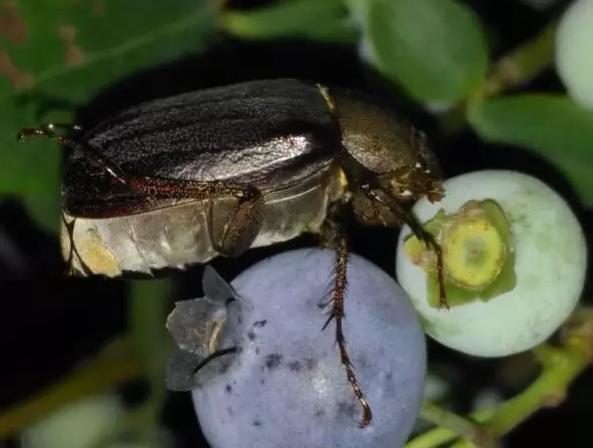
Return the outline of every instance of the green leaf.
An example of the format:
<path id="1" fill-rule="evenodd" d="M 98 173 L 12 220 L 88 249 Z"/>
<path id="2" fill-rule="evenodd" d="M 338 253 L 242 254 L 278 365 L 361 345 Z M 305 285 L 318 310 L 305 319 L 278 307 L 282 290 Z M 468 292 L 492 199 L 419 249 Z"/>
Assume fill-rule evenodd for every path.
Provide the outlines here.
<path id="1" fill-rule="evenodd" d="M 342 0 L 283 0 L 271 4 L 270 6 L 249 11 L 228 11 L 221 16 L 221 26 L 226 31 L 241 38 L 262 39 L 287 38 L 303 38 L 320 41 L 341 42 L 353 42 L 356 38 L 355 32 L 348 22 L 347 11 Z"/>
<path id="2" fill-rule="evenodd" d="M 593 205 L 593 112 L 581 108 L 566 96 L 546 94 L 536 95 L 525 94 L 521 95 L 495 98 L 475 105 L 469 110 L 469 121 L 482 138 L 489 141 L 524 146 L 531 149 L 552 161 L 566 174 L 585 204 Z"/>
<path id="3" fill-rule="evenodd" d="M 10 97 L 4 101 L 0 110 L 0 193 L 46 193 L 59 188 L 59 167 L 61 154 L 58 146 L 49 140 L 33 139 L 25 144 L 16 141 L 16 135 L 19 129 L 25 126 L 35 125 L 34 118 L 34 108 L 31 104 L 27 105 L 19 105 Z"/>
<path id="4" fill-rule="evenodd" d="M 61 222 L 61 217 L 60 196 L 59 185 L 56 185 L 56 188 L 50 192 L 43 194 L 27 194 L 21 197 L 23 202 L 27 208 L 30 215 L 37 224 L 46 231 L 57 234 L 59 230 Z"/>
<path id="5" fill-rule="evenodd" d="M 209 0 L 170 0 L 166 2 L 157 2 L 150 0 L 111 0 L 89 1 L 53 0 L 29 0 L 16 2 L 4 2 L 0 12 L 4 21 L 10 24 L 0 35 L 0 193 L 46 193 L 57 190 L 59 183 L 59 162 L 61 155 L 56 145 L 48 141 L 30 141 L 18 144 L 14 138 L 20 128 L 36 125 L 35 110 L 41 104 L 34 102 L 38 93 L 74 104 L 82 104 L 99 90 L 114 81 L 138 70 L 156 65 L 188 51 L 200 49 L 214 30 L 213 9 Z M 73 111 L 47 117 L 54 121 L 70 120 Z M 30 96 L 34 101 L 23 102 L 23 96 Z"/>
<path id="6" fill-rule="evenodd" d="M 134 347 L 139 359 L 144 363 L 150 373 L 157 373 L 157 381 L 162 381 L 165 362 L 170 344 L 164 323 L 170 308 L 171 281 L 168 277 L 163 279 L 135 280 L 130 283 L 131 288 L 129 300 L 129 327 Z"/>
<path id="7" fill-rule="evenodd" d="M 454 0 L 370 0 L 366 8 L 356 8 L 357 14 L 366 13 L 368 23 L 363 28 L 367 33 L 368 42 L 375 61 L 381 71 L 387 76 L 399 84 L 413 97 L 420 101 L 446 104 L 463 98 L 476 89 L 485 77 L 488 59 L 486 40 L 479 23 L 470 10 Z"/>

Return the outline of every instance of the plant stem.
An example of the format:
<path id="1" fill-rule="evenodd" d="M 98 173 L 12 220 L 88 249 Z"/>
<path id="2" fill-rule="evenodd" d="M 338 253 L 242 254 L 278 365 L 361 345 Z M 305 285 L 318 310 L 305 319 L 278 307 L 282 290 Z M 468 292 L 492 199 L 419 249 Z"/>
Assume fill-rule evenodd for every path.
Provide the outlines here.
<path id="1" fill-rule="evenodd" d="M 459 436 L 457 433 L 445 428 L 438 427 L 417 436 L 406 444 L 404 448 L 428 448 L 437 447 L 453 440 Z"/>
<path id="2" fill-rule="evenodd" d="M 466 426 L 470 420 L 462 418 L 453 418 L 451 412 L 443 411 L 436 412 L 433 405 L 426 405 L 428 420 L 439 426 L 418 436 L 406 444 L 406 448 L 432 448 L 454 440 L 461 436 L 461 445 L 452 445 L 459 448 L 469 446 L 473 443 L 479 446 L 487 445 L 496 438 L 502 437 L 542 408 L 559 405 L 565 398 L 567 389 L 571 383 L 581 372 L 587 368 L 593 359 L 593 309 L 582 308 L 576 312 L 569 323 L 562 345 L 557 348 L 544 344 L 534 349 L 533 353 L 542 364 L 542 371 L 533 383 L 521 393 L 494 408 L 485 408 L 471 415 L 471 420 L 479 423 L 471 425 L 481 429 L 475 433 L 470 430 L 470 437 L 465 432 L 472 426 Z"/>
<path id="3" fill-rule="evenodd" d="M 532 39 L 524 43 L 509 53 L 500 58 L 493 67 L 490 74 L 483 85 L 480 94 L 483 97 L 487 97 L 494 96 L 502 92 L 523 84 L 527 82 L 549 68 L 553 62 L 555 53 L 555 38 L 557 26 L 557 21 L 554 21 L 549 24 L 537 35 Z"/>
<path id="4" fill-rule="evenodd" d="M 165 329 L 165 322 L 168 309 L 168 303 L 170 292 L 170 280 L 166 279 L 139 280 L 132 282 L 129 301 L 129 331 L 133 348 L 137 353 L 139 358 L 146 366 L 148 372 L 154 372 L 158 374 L 162 371 L 163 361 L 167 354 L 169 336 Z"/>
<path id="5" fill-rule="evenodd" d="M 438 425 L 437 427 L 417 436 L 406 444 L 404 448 L 430 448 L 439 446 L 445 443 L 450 442 L 458 438 L 462 435 L 461 433 L 434 421 L 429 420 Z M 494 415 L 494 410 L 487 408 L 471 414 L 470 419 L 463 419 L 467 421 L 473 421 L 475 427 L 479 427 L 480 424 L 486 422 Z"/>
<path id="6" fill-rule="evenodd" d="M 453 433 L 471 440 L 477 439 L 481 430 L 474 422 L 455 413 L 447 410 L 435 404 L 427 402 L 424 402 L 421 410 L 421 418 L 424 420 L 438 425 L 453 432 Z"/>
<path id="7" fill-rule="evenodd" d="M 58 382 L 23 402 L 0 412 L 0 440 L 5 438 L 22 430 L 49 413 L 71 402 L 86 396 L 111 390 L 115 385 L 121 384 L 138 377 L 142 375 L 141 365 L 130 351 L 128 338 L 121 338 L 112 342 L 104 351 Z"/>
<path id="8" fill-rule="evenodd" d="M 143 367 L 143 369 L 150 384 L 150 396 L 138 414 L 140 425 L 148 431 L 157 426 L 158 417 L 166 395 L 164 383 L 166 359 L 169 352 L 169 337 L 165 329 L 165 323 L 170 292 L 170 279 L 137 280 L 132 282 L 129 303 L 129 331 L 134 350 Z"/>
<path id="9" fill-rule="evenodd" d="M 103 351 L 76 370 L 55 384 L 19 404 L 0 412 L 0 440 L 25 429 L 39 419 L 64 405 L 89 395 L 109 391 L 115 386 L 145 375 L 151 383 L 151 395 L 141 414 L 144 428 L 152 427 L 160 411 L 165 392 L 163 387 L 165 358 L 168 346 L 164 326 L 169 286 L 168 281 L 153 281 L 133 283 L 130 304 L 130 327 L 129 336 L 119 338 L 108 345 Z"/>
<path id="10" fill-rule="evenodd" d="M 467 111 L 473 105 L 490 97 L 495 96 L 527 82 L 546 70 L 553 64 L 555 52 L 555 37 L 558 21 L 553 21 L 544 28 L 538 35 L 522 44 L 507 54 L 503 56 L 492 66 L 488 77 L 472 95 L 454 106 L 440 115 L 439 119 L 444 132 L 451 134 L 463 129 L 467 124 Z"/>
<path id="11" fill-rule="evenodd" d="M 568 386 L 591 362 L 591 354 L 593 339 L 586 340 L 580 335 L 572 335 L 560 350 L 545 345 L 537 349 L 540 353 L 544 351 L 546 356 L 538 358 L 543 361 L 542 371 L 537 379 L 526 389 L 518 395 L 502 404 L 497 410 L 496 414 L 488 424 L 487 428 L 493 435 L 501 436 L 511 431 L 541 408 L 558 406 L 565 399 Z"/>

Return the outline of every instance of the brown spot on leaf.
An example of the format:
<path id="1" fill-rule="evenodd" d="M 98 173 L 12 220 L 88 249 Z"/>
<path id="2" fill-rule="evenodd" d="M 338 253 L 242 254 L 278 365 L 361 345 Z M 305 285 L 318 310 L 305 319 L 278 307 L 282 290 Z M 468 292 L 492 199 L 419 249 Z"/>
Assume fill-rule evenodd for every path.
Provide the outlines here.
<path id="1" fill-rule="evenodd" d="M 85 57 L 83 50 L 77 45 L 76 40 L 77 29 L 73 26 L 68 25 L 59 26 L 58 33 L 59 37 L 65 45 L 65 61 L 67 65 L 80 65 L 84 63 Z"/>
<path id="2" fill-rule="evenodd" d="M 0 76 L 5 76 L 9 78 L 16 89 L 23 89 L 29 87 L 33 84 L 34 79 L 31 74 L 21 70 L 16 66 L 8 54 L 4 50 L 0 48 Z"/>
<path id="3" fill-rule="evenodd" d="M 11 1 L 3 1 L 0 5 L 0 35 L 4 36 L 13 43 L 19 45 L 23 44 L 27 38 L 28 32 L 27 23 L 20 17 L 17 5 L 15 1 L 9 0 Z"/>
<path id="4" fill-rule="evenodd" d="M 95 0 L 93 3 L 92 7 L 93 13 L 95 16 L 100 17 L 104 16 L 105 12 L 105 5 L 104 1 L 100 0 Z"/>

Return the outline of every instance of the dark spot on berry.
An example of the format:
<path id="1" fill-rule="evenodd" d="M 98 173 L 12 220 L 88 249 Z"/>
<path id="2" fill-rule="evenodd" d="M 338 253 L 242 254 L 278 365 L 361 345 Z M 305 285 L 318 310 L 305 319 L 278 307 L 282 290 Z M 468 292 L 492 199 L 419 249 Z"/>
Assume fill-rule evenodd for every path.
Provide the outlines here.
<path id="1" fill-rule="evenodd" d="M 238 347 L 236 352 L 234 356 L 229 356 L 227 355 L 223 357 L 217 358 L 211 362 L 218 364 L 218 372 L 222 374 L 226 372 L 232 364 L 240 365 L 240 357 L 236 356 L 242 351 L 242 347 Z"/>
<path id="2" fill-rule="evenodd" d="M 256 338 L 256 334 L 252 331 L 249 331 L 247 334 L 248 339 L 252 341 Z"/>
<path id="3" fill-rule="evenodd" d="M 271 355 L 267 355 L 264 359 L 264 364 L 267 369 L 271 370 L 277 368 L 281 363 L 282 359 L 282 355 L 280 354 L 269 354 Z"/>
<path id="4" fill-rule="evenodd" d="M 254 322 L 253 327 L 260 328 L 264 327 L 267 323 L 267 320 L 262 320 Z"/>
<path id="5" fill-rule="evenodd" d="M 262 422 L 256 419 L 256 420 L 253 421 L 253 426 L 256 427 L 260 427 L 262 426 Z"/>
<path id="6" fill-rule="evenodd" d="M 288 365 L 289 369 L 294 372 L 298 372 L 300 371 L 302 367 L 300 362 L 298 361 L 292 361 L 288 363 Z"/>
<path id="7" fill-rule="evenodd" d="M 355 419 L 358 417 L 358 409 L 355 403 L 351 402 L 339 402 L 337 406 L 338 406 L 338 415 L 342 417 L 345 417 Z"/>
<path id="8" fill-rule="evenodd" d="M 393 374 L 390 370 L 387 374 L 386 372 L 385 379 L 387 381 L 392 381 L 393 377 Z"/>
<path id="9" fill-rule="evenodd" d="M 311 358 L 305 358 L 305 366 L 308 371 L 309 371 L 313 370 L 316 366 L 317 365 L 317 361 L 315 359 Z"/>
<path id="10" fill-rule="evenodd" d="M 226 408 L 228 415 L 232 417 L 234 414 L 234 413 L 231 407 L 228 407 Z"/>
<path id="11" fill-rule="evenodd" d="M 362 353 L 358 356 L 358 358 L 356 362 L 356 364 L 361 367 L 359 368 L 364 368 L 368 366 L 368 360 L 366 355 Z"/>
<path id="12" fill-rule="evenodd" d="M 260 384 L 263 385 L 265 384 L 265 379 L 261 378 L 263 379 L 260 379 Z"/>
<path id="13" fill-rule="evenodd" d="M 228 393 L 232 392 L 232 386 L 230 384 L 226 384 L 225 389 L 226 392 Z"/>
<path id="14" fill-rule="evenodd" d="M 325 415 L 325 411 L 322 409 L 320 409 L 316 411 L 314 415 L 317 418 L 319 418 Z"/>
<path id="15" fill-rule="evenodd" d="M 260 351 L 260 349 L 261 348 L 257 347 L 255 349 L 255 354 L 258 355 L 259 355 Z"/>

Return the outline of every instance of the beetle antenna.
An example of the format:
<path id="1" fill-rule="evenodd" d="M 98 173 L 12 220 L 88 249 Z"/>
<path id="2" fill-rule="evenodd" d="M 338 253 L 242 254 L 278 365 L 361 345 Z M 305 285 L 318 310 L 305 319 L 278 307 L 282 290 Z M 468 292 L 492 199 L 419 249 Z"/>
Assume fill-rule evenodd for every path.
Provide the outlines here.
<path id="1" fill-rule="evenodd" d="M 86 155 L 104 168 L 108 174 L 114 178 L 118 182 L 127 186 L 128 183 L 120 168 L 114 163 L 101 154 L 94 146 L 89 143 L 82 143 L 76 140 L 57 133 L 58 129 L 68 132 L 80 132 L 83 128 L 78 125 L 71 125 L 59 123 L 49 123 L 36 128 L 22 128 L 17 135 L 17 140 L 22 141 L 30 137 L 42 137 L 49 138 L 55 141 L 59 144 L 80 152 Z"/>

